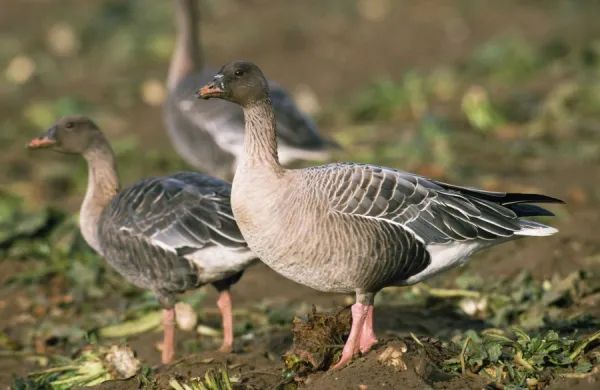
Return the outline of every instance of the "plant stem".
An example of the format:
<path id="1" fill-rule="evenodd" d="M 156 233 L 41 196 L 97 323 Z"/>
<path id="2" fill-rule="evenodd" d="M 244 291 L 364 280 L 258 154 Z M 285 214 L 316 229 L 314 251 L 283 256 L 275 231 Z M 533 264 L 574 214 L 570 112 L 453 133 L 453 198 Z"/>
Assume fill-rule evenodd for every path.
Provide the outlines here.
<path id="1" fill-rule="evenodd" d="M 161 312 L 152 312 L 137 319 L 106 327 L 100 329 L 99 334 L 101 338 L 119 338 L 133 335 L 146 332 L 158 328 L 161 324 Z"/>
<path id="2" fill-rule="evenodd" d="M 466 350 L 471 339 L 468 337 L 467 337 L 463 345 L 459 358 L 460 358 L 461 368 L 462 375 L 465 375 L 466 371 L 466 365 L 465 356 Z"/>
<path id="3" fill-rule="evenodd" d="M 599 338 L 600 338 L 600 331 L 597 331 L 584 342 L 577 347 L 569 356 L 569 357 L 572 361 L 585 350 L 586 347 L 593 341 Z"/>

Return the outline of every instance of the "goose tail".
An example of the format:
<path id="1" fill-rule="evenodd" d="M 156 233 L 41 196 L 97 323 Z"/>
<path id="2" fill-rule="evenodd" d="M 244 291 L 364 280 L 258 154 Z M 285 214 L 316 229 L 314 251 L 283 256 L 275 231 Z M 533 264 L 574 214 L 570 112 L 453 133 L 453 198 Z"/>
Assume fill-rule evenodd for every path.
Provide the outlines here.
<path id="1" fill-rule="evenodd" d="M 520 225 L 522 229 L 516 232 L 515 231 L 515 235 L 526 236 L 549 236 L 554 234 L 559 231 L 555 228 L 533 221 L 527 220 L 519 220 Z"/>

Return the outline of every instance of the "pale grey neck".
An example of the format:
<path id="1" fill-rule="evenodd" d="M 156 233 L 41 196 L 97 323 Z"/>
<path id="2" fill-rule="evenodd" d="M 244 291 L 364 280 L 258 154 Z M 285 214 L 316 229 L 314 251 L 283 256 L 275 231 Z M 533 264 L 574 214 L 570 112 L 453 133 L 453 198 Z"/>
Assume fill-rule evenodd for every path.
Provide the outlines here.
<path id="1" fill-rule="evenodd" d="M 189 74 L 201 68 L 201 52 L 199 38 L 199 19 L 198 0 L 175 0 L 176 43 L 169 69 L 167 84 L 168 90 L 173 90 L 181 79 L 185 77 Z"/>
<path id="2" fill-rule="evenodd" d="M 96 251 L 101 254 L 103 253 L 100 244 L 98 234 L 98 229 L 100 217 L 104 208 L 119 190 L 119 179 L 115 164 L 115 156 L 106 140 L 102 140 L 98 146 L 89 148 L 83 155 L 88 164 L 88 184 L 87 191 L 80 212 L 80 227 L 82 235 L 88 244 Z"/>
<path id="3" fill-rule="evenodd" d="M 267 98 L 259 102 L 244 107 L 245 132 L 244 141 L 244 153 L 243 166 L 253 168 L 259 166 L 263 166 L 272 168 L 277 171 L 283 170 L 279 162 L 277 149 L 276 126 L 275 117 L 270 98 Z"/>

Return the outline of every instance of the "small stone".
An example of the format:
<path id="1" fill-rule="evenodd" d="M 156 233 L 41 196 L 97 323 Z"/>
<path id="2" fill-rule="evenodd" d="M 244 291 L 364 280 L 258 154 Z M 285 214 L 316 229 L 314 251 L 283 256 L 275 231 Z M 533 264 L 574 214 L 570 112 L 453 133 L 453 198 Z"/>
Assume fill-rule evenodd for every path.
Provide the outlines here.
<path id="1" fill-rule="evenodd" d="M 538 380 L 534 378 L 527 378 L 526 381 L 527 386 L 531 388 L 532 387 L 534 387 L 538 385 Z"/>
<path id="2" fill-rule="evenodd" d="M 105 359 L 109 366 L 112 376 L 119 379 L 125 379 L 135 376 L 141 367 L 141 363 L 135 356 L 134 352 L 128 346 L 122 345 L 113 345 L 105 357 Z"/>
<path id="3" fill-rule="evenodd" d="M 460 300 L 459 306 L 463 311 L 466 315 L 472 316 L 476 313 L 477 309 L 477 306 L 475 302 L 472 298 L 468 298 L 461 301 Z"/>
<path id="4" fill-rule="evenodd" d="M 403 359 L 404 355 L 407 351 L 407 346 L 403 343 L 399 346 L 391 346 L 385 349 L 383 353 L 378 357 L 378 361 L 383 364 L 387 366 L 391 366 L 396 368 L 396 370 L 401 371 L 407 370 L 407 366 Z"/>
<path id="5" fill-rule="evenodd" d="M 487 309 L 488 303 L 487 298 L 483 297 L 484 298 L 476 298 L 478 299 L 470 298 L 465 298 L 459 302 L 459 306 L 463 311 L 466 315 L 473 316 L 479 313 L 484 311 Z"/>
<path id="6" fill-rule="evenodd" d="M 550 291 L 552 288 L 552 282 L 548 280 L 544 280 L 542 284 L 542 289 L 545 291 Z"/>
<path id="7" fill-rule="evenodd" d="M 175 305 L 176 321 L 179 328 L 185 331 L 191 331 L 195 328 L 198 321 L 198 317 L 195 311 L 192 306 L 187 303 L 183 302 L 179 302 Z"/>

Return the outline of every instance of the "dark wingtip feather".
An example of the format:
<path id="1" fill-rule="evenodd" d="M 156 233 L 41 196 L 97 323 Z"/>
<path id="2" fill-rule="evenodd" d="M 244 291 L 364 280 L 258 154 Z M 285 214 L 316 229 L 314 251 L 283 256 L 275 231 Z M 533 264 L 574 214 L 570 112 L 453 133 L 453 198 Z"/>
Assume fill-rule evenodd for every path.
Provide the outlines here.
<path id="1" fill-rule="evenodd" d="M 519 217 L 524 217 L 545 216 L 555 216 L 555 214 L 548 210 L 539 206 L 528 204 L 512 204 L 504 206 L 513 211 Z"/>
<path id="2" fill-rule="evenodd" d="M 503 205 L 507 206 L 511 204 L 528 203 L 546 203 L 565 204 L 565 202 L 559 199 L 544 195 L 536 194 L 509 193 L 508 193 L 500 201 Z"/>

